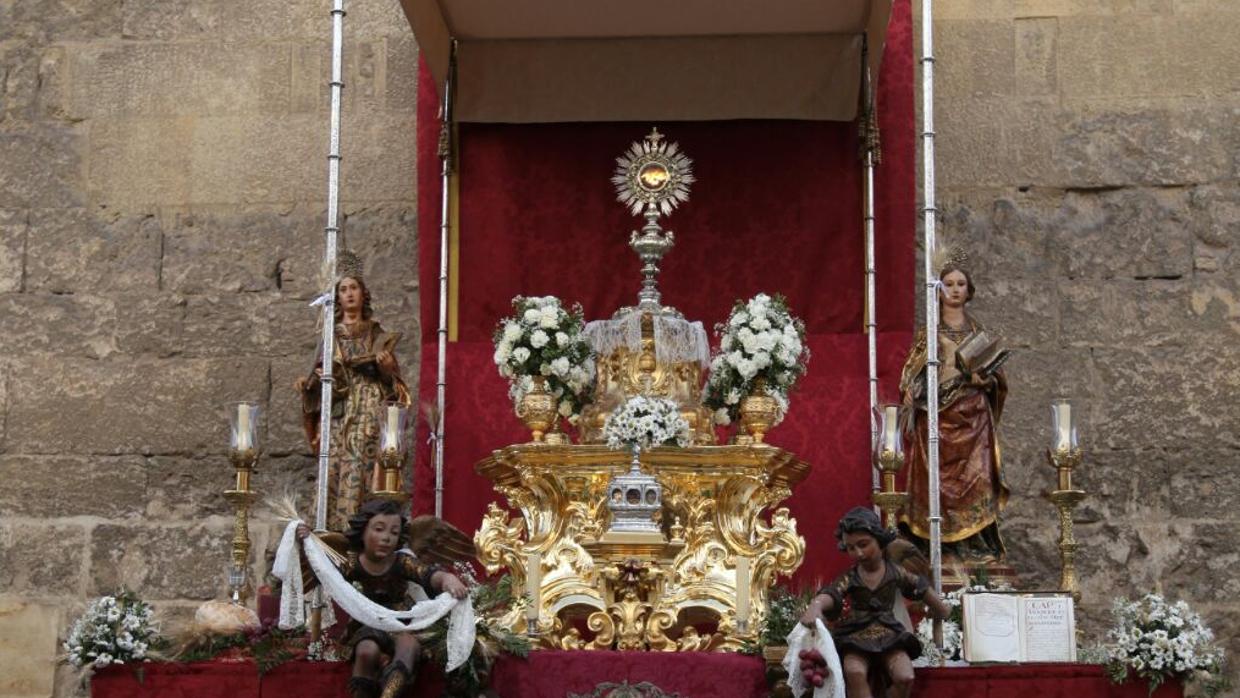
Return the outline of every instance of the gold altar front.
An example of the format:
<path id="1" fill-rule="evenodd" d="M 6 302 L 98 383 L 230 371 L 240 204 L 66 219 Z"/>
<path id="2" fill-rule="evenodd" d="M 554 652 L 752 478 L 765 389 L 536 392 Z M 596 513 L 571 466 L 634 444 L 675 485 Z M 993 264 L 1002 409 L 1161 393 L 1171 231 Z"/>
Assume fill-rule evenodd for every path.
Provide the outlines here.
<path id="1" fill-rule="evenodd" d="M 640 453 L 642 471 L 655 476 L 664 490 L 659 533 L 609 533 L 608 482 L 629 469 L 630 454 L 600 445 L 525 444 L 502 448 L 475 466 L 521 515 L 515 517 L 493 502 L 475 536 L 479 557 L 489 573 L 508 571 L 516 589 L 525 590 L 529 562 L 538 561 L 539 583 L 531 596 L 538 609 L 536 628 L 530 628 L 528 609 L 515 609 L 503 620 L 514 632 L 532 632 L 540 645 L 564 649 L 735 650 L 755 636 L 767 614 L 768 593 L 779 575 L 789 575 L 801 565 L 805 547 L 787 508 L 777 507 L 808 474 L 810 466 L 785 450 L 765 445 L 658 448 Z M 737 610 L 748 592 L 748 622 L 738 623 Z M 714 633 L 698 633 L 701 626 L 718 628 Z"/>

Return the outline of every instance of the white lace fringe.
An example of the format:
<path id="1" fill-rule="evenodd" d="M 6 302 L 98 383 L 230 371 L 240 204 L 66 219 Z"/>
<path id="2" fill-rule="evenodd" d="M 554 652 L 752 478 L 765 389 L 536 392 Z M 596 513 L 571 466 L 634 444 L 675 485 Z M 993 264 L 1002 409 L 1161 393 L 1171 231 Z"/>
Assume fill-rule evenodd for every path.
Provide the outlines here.
<path id="1" fill-rule="evenodd" d="M 701 322 L 656 315 L 652 318 L 657 361 L 661 363 L 678 363 L 696 361 L 703 369 L 710 364 L 710 347 L 705 328 Z M 634 352 L 641 350 L 641 322 L 642 312 L 634 310 L 619 318 L 607 320 L 597 320 L 587 323 L 584 332 L 597 355 L 601 357 L 609 356 L 622 346 Z"/>
<path id="2" fill-rule="evenodd" d="M 805 680 L 800 668 L 799 652 L 808 649 L 816 649 L 821 653 L 827 664 L 828 676 L 822 687 L 813 689 L 813 698 L 845 698 L 845 688 L 842 672 L 842 666 L 830 634 L 821 620 L 816 620 L 816 627 L 813 632 L 799 622 L 786 638 L 787 652 L 782 663 L 788 674 L 787 682 L 793 696 L 799 698 L 808 689 L 813 687 Z"/>
<path id="3" fill-rule="evenodd" d="M 349 616 L 370 627 L 390 632 L 407 632 L 425 629 L 444 616 L 449 615 L 446 671 L 453 671 L 468 659 L 475 641 L 475 617 L 470 598 L 458 600 L 445 592 L 433 599 L 417 603 L 408 611 L 393 611 L 369 600 L 350 584 L 328 558 L 321 541 L 313 535 L 306 538 L 302 547 L 310 566 L 323 588 L 328 608 L 333 598 Z M 305 604 L 301 571 L 297 550 L 296 530 L 301 521 L 292 521 L 286 527 L 273 566 L 273 574 L 283 581 L 279 627 L 285 630 L 305 624 Z"/>

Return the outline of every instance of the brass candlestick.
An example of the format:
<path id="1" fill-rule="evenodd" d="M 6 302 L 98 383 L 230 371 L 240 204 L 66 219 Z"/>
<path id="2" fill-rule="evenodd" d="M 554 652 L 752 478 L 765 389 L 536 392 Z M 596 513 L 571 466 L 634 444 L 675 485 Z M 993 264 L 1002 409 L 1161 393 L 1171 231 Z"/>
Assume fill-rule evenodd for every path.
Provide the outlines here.
<path id="1" fill-rule="evenodd" d="M 229 594 L 232 601 L 240 605 L 244 605 L 251 592 L 247 571 L 251 543 L 248 531 L 248 520 L 249 510 L 258 495 L 250 488 L 250 480 L 257 458 L 257 453 L 252 447 L 244 450 L 232 450 L 229 456 L 235 471 L 234 488 L 224 491 L 224 497 L 235 507 L 235 517 L 232 544 L 232 565 L 229 575 Z"/>
<path id="2" fill-rule="evenodd" d="M 1075 555 L 1078 546 L 1074 536 L 1073 509 L 1084 499 L 1086 492 L 1073 488 L 1072 473 L 1082 460 L 1082 453 L 1080 447 L 1063 447 L 1048 450 L 1048 457 L 1052 466 L 1056 468 L 1058 475 L 1057 489 L 1050 493 L 1049 498 L 1058 510 L 1061 533 L 1059 547 L 1062 568 L 1060 586 L 1063 591 L 1070 592 L 1076 601 L 1080 601 L 1080 592 L 1075 567 Z"/>
<path id="3" fill-rule="evenodd" d="M 401 488 L 401 473 L 400 469 L 403 454 L 395 448 L 381 450 L 379 459 L 382 471 L 382 488 L 372 494 L 376 498 L 396 501 L 404 505 L 409 499 L 409 494 Z"/>
<path id="4" fill-rule="evenodd" d="M 883 449 L 880 453 L 878 459 L 881 476 L 881 490 L 872 494 L 873 501 L 883 512 L 885 526 L 890 529 L 896 528 L 898 521 L 898 513 L 907 502 L 910 495 L 906 492 L 896 491 L 896 475 L 902 468 L 904 464 L 904 454 L 891 449 Z"/>

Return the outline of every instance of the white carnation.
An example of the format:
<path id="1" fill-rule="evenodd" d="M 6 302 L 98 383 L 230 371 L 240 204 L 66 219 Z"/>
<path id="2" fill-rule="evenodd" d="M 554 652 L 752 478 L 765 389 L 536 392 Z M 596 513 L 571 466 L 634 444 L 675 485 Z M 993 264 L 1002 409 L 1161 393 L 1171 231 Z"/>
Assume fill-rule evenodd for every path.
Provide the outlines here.
<path id="1" fill-rule="evenodd" d="M 530 349 L 523 347 L 515 348 L 512 353 L 513 358 L 519 363 L 523 363 L 529 359 L 530 355 Z"/>
<path id="2" fill-rule="evenodd" d="M 510 343 L 515 342 L 521 338 L 523 331 L 522 327 L 516 322 L 509 321 L 505 323 L 502 336 L 503 340 Z"/>
<path id="3" fill-rule="evenodd" d="M 541 316 L 539 320 L 540 327 L 548 329 L 555 328 L 559 325 L 559 308 L 549 305 L 543 307 L 540 312 Z"/>
<path id="4" fill-rule="evenodd" d="M 728 410 L 724 408 L 720 408 L 714 412 L 713 419 L 716 424 L 725 426 L 731 424 L 731 419 L 729 415 Z"/>
<path id="5" fill-rule="evenodd" d="M 566 333 L 562 332 L 556 332 L 555 337 L 557 346 L 562 348 L 568 346 L 570 339 Z"/>
<path id="6" fill-rule="evenodd" d="M 522 318 L 525 323 L 531 325 L 538 325 L 542 316 L 540 311 L 535 308 L 529 308 L 523 314 Z"/>
<path id="7" fill-rule="evenodd" d="M 531 346 L 535 348 L 541 348 L 547 345 L 550 339 L 546 332 L 540 329 L 539 330 L 535 330 L 531 336 L 530 341 Z"/>
<path id="8" fill-rule="evenodd" d="M 734 314 L 729 320 L 729 324 L 734 327 L 739 327 L 745 325 L 749 320 L 749 315 L 743 311 Z"/>
<path id="9" fill-rule="evenodd" d="M 551 369 L 555 375 L 563 377 L 569 373 L 570 367 L 570 363 L 567 357 L 561 357 L 551 361 Z"/>

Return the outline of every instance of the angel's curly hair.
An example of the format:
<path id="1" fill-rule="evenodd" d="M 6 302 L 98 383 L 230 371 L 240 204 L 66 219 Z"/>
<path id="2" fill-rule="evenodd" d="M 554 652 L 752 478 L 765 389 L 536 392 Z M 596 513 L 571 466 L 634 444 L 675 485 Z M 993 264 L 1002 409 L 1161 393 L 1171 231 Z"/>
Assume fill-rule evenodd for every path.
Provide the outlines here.
<path id="1" fill-rule="evenodd" d="M 860 533 L 869 535 L 875 538 L 882 550 L 897 537 L 894 531 L 884 528 L 878 516 L 873 510 L 862 507 L 855 507 L 845 514 L 838 523 L 835 533 L 835 537 L 840 550 L 845 550 L 844 539 L 845 535 L 852 533 Z"/>
<path id="2" fill-rule="evenodd" d="M 362 551 L 364 547 L 364 533 L 369 523 L 375 516 L 384 515 L 400 515 L 400 532 L 397 544 L 397 549 L 404 547 L 406 541 L 408 520 L 403 511 L 403 507 L 397 502 L 392 500 L 373 500 L 364 504 L 354 515 L 349 518 L 349 529 L 344 533 L 352 550 Z"/>

